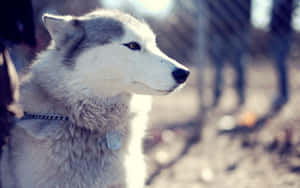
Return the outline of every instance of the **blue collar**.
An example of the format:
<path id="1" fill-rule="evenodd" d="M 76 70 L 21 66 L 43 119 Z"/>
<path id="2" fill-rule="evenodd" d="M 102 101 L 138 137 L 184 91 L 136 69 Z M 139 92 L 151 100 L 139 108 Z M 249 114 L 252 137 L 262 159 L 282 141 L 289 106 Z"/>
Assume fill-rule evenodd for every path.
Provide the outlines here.
<path id="1" fill-rule="evenodd" d="M 105 135 L 105 141 L 102 142 L 104 143 L 100 143 L 98 144 L 103 144 L 109 149 L 112 151 L 114 151 L 119 150 L 122 146 L 122 134 L 116 131 L 110 131 L 112 132 L 107 132 Z M 44 120 L 63 121 L 69 121 L 69 117 L 57 114 L 51 114 L 53 115 L 47 114 L 30 113 L 24 112 L 24 116 L 18 121 L 25 120 Z"/>

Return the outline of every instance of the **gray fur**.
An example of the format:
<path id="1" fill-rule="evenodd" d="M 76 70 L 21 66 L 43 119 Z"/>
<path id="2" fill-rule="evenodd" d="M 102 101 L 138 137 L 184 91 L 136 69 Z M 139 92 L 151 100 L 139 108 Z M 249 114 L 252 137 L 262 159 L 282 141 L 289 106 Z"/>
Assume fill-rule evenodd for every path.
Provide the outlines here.
<path id="1" fill-rule="evenodd" d="M 73 59 L 77 57 L 81 53 L 85 50 L 83 49 L 91 48 L 100 45 L 104 45 L 109 43 L 122 37 L 124 33 L 123 25 L 120 20 L 113 17 L 105 17 L 101 14 L 97 14 L 89 14 L 82 16 L 77 17 L 73 17 L 70 25 L 71 29 L 76 31 L 74 32 L 65 32 L 64 35 L 60 41 L 56 41 L 55 47 L 56 49 L 64 52 L 65 61 L 63 62 L 67 65 L 72 65 Z"/>
<path id="2" fill-rule="evenodd" d="M 2 168 L 1 172 L 2 176 L 3 187 L 8 188 L 27 188 L 31 187 L 46 188 L 100 188 L 108 188 L 112 185 L 126 184 L 123 174 L 125 170 L 123 159 L 118 156 L 127 151 L 128 125 L 131 116 L 128 108 L 129 96 L 123 95 L 115 97 L 114 101 L 119 101 L 118 103 L 110 102 L 105 99 L 97 99 L 89 98 L 79 101 L 71 107 L 66 107 L 66 113 L 70 114 L 71 122 L 39 120 L 30 120 L 20 121 L 13 130 L 9 139 L 8 144 L 4 149 L 4 153 L 1 163 Z M 124 137 L 121 150 L 115 151 L 109 150 L 103 145 L 104 133 L 110 130 L 119 130 Z M 41 97 L 42 91 L 37 90 L 33 90 L 32 93 L 37 98 L 43 98 L 48 96 Z M 46 102 L 56 103 L 55 99 L 48 98 Z M 45 102 L 38 105 L 47 105 Z"/>
<path id="3" fill-rule="evenodd" d="M 65 36 L 65 41 L 66 55 L 65 53 L 66 62 L 73 62 L 72 59 L 79 55 L 79 51 L 81 54 L 85 49 L 100 45 L 104 45 L 113 41 L 114 40 L 121 38 L 124 33 L 122 25 L 120 21 L 110 18 L 103 18 L 99 17 L 101 18 L 86 20 L 78 20 L 78 30 L 80 34 Z M 69 40 L 70 41 L 74 42 L 70 45 L 68 45 Z"/>
<path id="4" fill-rule="evenodd" d="M 121 38 L 124 33 L 123 27 L 121 22 L 115 19 L 111 18 L 103 18 L 99 17 L 101 18 L 92 19 L 87 21 L 82 20 L 82 24 L 86 33 L 86 37 L 85 40 L 82 45 L 85 47 L 89 47 L 95 45 L 103 45 L 117 39 Z"/>

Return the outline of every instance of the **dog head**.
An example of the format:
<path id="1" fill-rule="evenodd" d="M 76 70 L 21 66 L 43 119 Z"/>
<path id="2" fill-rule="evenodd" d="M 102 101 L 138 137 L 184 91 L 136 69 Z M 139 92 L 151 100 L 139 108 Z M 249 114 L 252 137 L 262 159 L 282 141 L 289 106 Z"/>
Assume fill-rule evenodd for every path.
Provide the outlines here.
<path id="1" fill-rule="evenodd" d="M 140 94 L 161 95 L 167 94 L 173 91 L 185 82 L 189 74 L 188 69 L 166 55 L 157 47 L 155 36 L 149 26 L 143 22 L 138 20 L 131 16 L 117 11 L 110 11 L 100 10 L 80 17 L 62 16 L 58 16 L 47 14 L 43 16 L 44 23 L 50 34 L 55 44 L 54 45 L 55 50 L 59 51 L 64 58 L 63 63 L 66 69 L 70 69 L 69 76 L 74 79 L 97 95 L 110 96 L 116 95 L 125 92 Z"/>

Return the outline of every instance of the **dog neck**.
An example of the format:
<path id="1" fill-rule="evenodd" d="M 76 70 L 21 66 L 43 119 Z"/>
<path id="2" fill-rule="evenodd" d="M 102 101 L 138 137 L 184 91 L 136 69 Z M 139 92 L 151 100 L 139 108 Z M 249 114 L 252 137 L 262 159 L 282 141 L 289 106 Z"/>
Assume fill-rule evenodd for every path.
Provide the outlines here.
<path id="1" fill-rule="evenodd" d="M 80 127 L 86 128 L 90 130 L 99 129 L 103 132 L 106 132 L 114 130 L 120 130 L 127 129 L 128 125 L 128 120 L 130 120 L 129 104 L 131 96 L 124 94 L 112 97 L 101 98 L 99 97 L 87 98 L 77 101 L 68 107 L 68 111 L 71 113 L 70 119 L 73 123 Z"/>
<path id="2" fill-rule="evenodd" d="M 65 106 L 60 103 L 59 102 L 59 101 L 49 95 L 46 90 L 34 82 L 35 81 L 31 79 L 22 84 L 20 90 L 21 94 L 20 98 L 20 102 L 25 112 L 34 113 L 45 113 L 54 114 L 54 113 L 63 115 L 67 115 L 67 110 Z"/>
<path id="3" fill-rule="evenodd" d="M 79 127 L 84 128 L 91 130 L 97 130 L 104 133 L 109 131 L 125 129 L 129 119 L 130 114 L 129 111 L 129 104 L 131 99 L 131 95 L 127 94 L 121 94 L 116 96 L 110 97 L 93 97 L 81 96 L 79 95 L 74 98 L 74 94 L 72 94 L 72 98 L 67 98 L 70 94 L 66 93 L 60 98 L 56 96 L 53 97 L 51 94 L 54 91 L 47 91 L 48 88 L 44 88 L 34 81 L 34 78 L 33 78 L 21 87 L 21 104 L 23 105 L 24 111 L 31 113 L 56 114 L 67 116 L 72 123 L 73 124 Z"/>

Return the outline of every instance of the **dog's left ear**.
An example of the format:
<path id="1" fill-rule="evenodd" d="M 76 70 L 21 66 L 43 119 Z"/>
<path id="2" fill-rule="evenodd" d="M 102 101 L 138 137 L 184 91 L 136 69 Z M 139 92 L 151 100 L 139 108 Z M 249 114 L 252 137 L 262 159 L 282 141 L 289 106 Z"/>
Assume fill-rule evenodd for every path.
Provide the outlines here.
<path id="1" fill-rule="evenodd" d="M 82 28 L 81 28 L 78 20 L 73 18 L 72 16 L 60 16 L 49 14 L 44 14 L 42 18 L 45 26 L 47 29 L 52 38 L 58 46 L 66 44 L 67 40 L 73 38 L 74 33 L 76 35 L 82 34 L 81 33 Z"/>

